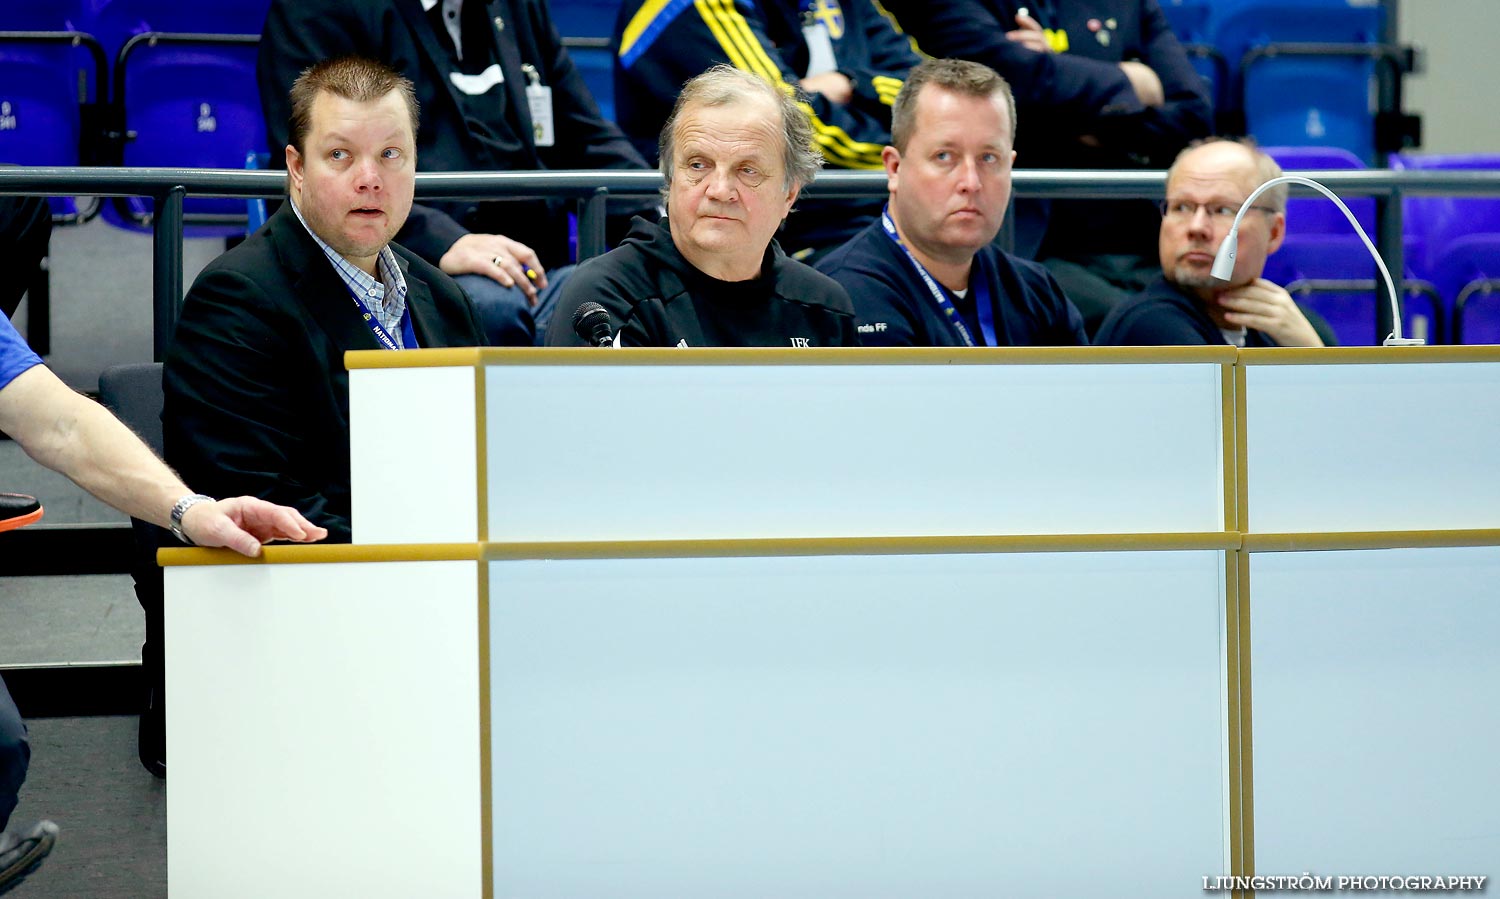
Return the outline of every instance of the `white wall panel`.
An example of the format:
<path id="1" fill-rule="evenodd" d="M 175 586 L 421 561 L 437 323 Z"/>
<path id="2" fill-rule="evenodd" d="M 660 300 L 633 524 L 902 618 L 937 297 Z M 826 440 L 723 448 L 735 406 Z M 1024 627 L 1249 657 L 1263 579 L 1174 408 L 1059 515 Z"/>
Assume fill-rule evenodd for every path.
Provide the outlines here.
<path id="1" fill-rule="evenodd" d="M 480 772 L 477 563 L 470 561 L 179 567 L 166 569 L 167 736 L 172 769 L 168 793 L 168 878 L 172 896 L 232 899 L 359 897 L 476 897 L 480 890 Z"/>
<path id="2" fill-rule="evenodd" d="M 1201 875 L 1225 871 L 1225 783 L 1221 635 L 1224 588 L 1222 553 L 1156 552 L 516 562 L 491 563 L 495 895 L 502 897 L 855 897 L 1080 895 L 1106 884 L 1111 896 L 1201 897 Z"/>
<path id="3" fill-rule="evenodd" d="M 1256 866 L 1262 874 L 1491 874 L 1500 855 L 1500 772 L 1494 750 L 1500 743 L 1500 612 L 1500 547 L 1251 554 Z"/>
<path id="4" fill-rule="evenodd" d="M 1103 365 L 493 366 L 488 369 L 490 533 L 494 540 L 585 540 L 1204 531 L 1223 530 L 1220 365 Z"/>
<path id="5" fill-rule="evenodd" d="M 478 539 L 478 460 L 476 434 L 475 372 L 471 366 L 446 368 L 356 369 L 350 372 L 352 522 L 354 543 L 405 543 L 472 542 Z"/>
<path id="6" fill-rule="evenodd" d="M 1247 365 L 1248 507 L 1251 531 L 1268 532 L 1500 528 L 1500 466 L 1495 465 L 1495 449 L 1500 446 L 1500 363 L 1406 364 Z"/>

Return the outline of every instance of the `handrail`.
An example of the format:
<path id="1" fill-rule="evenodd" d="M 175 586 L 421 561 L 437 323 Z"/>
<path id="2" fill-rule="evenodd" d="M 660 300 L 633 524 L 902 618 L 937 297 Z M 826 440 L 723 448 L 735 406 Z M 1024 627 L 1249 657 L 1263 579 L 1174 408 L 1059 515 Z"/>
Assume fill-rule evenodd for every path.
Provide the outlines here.
<path id="1" fill-rule="evenodd" d="M 0 169 L 0 195 L 149 196 L 156 200 L 154 286 L 154 356 L 159 362 L 170 339 L 182 295 L 182 240 L 181 203 L 184 196 L 272 198 L 285 194 L 284 172 L 223 169 L 64 167 L 4 167 Z M 579 201 L 580 257 L 587 258 L 603 251 L 605 197 L 656 197 L 662 178 L 656 171 L 585 171 L 420 173 L 415 176 L 416 198 L 432 200 L 562 197 Z M 1400 198 L 1409 195 L 1500 195 L 1500 171 L 1402 170 L 1317 170 L 1303 173 L 1345 196 L 1376 196 L 1379 249 L 1392 271 L 1404 271 Z M 1013 192 L 1015 196 L 1045 198 L 1159 198 L 1164 195 L 1165 171 L 1020 170 L 1013 173 Z M 802 192 L 811 199 L 883 196 L 887 181 L 881 172 L 825 172 Z M 1311 195 L 1313 191 L 1293 185 L 1294 195 Z"/>
<path id="2" fill-rule="evenodd" d="M 256 198 L 276 198 L 284 193 L 285 173 L 273 170 L 17 166 L 0 169 L 0 195 L 152 196 L 181 185 L 191 196 Z M 596 170 L 592 171 L 419 173 L 415 177 L 417 199 L 460 199 L 557 197 L 586 198 L 600 188 L 620 197 L 656 196 L 662 180 L 655 171 Z M 1298 173 L 1317 179 L 1341 194 L 1356 196 L 1437 195 L 1500 195 L 1500 171 L 1382 170 L 1312 170 Z M 1161 197 L 1166 173 L 1159 171 L 1104 171 L 1028 169 L 1013 172 L 1013 193 L 1019 196 L 1049 198 Z M 877 197 L 885 192 L 886 178 L 879 172 L 828 171 L 803 190 L 805 197 Z M 1293 186 L 1293 194 L 1313 196 L 1312 190 Z"/>

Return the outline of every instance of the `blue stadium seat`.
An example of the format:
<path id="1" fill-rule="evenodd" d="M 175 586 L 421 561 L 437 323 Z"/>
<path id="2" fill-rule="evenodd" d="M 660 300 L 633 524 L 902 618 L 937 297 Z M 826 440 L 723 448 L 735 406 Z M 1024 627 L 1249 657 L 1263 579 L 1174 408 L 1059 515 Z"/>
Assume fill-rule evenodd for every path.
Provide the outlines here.
<path id="1" fill-rule="evenodd" d="M 101 47 L 96 39 L 75 26 L 81 17 L 72 2 L 7 3 L 0 11 L 0 161 L 24 165 L 75 166 L 96 161 L 102 136 L 104 105 L 107 101 L 107 68 Z M 81 222 L 97 210 L 98 202 L 84 206 L 72 197 L 50 198 L 54 221 Z"/>
<path id="2" fill-rule="evenodd" d="M 614 82 L 614 52 L 607 46 L 600 47 L 590 46 L 569 46 L 569 53 L 598 105 L 604 119 L 615 121 Z"/>
<path id="3" fill-rule="evenodd" d="M 1342 346 L 1378 345 L 1386 335 L 1377 332 L 1377 301 L 1384 302 L 1384 292 L 1373 289 L 1380 276 L 1367 250 L 1357 239 L 1341 235 L 1313 234 L 1287 241 L 1267 262 L 1265 277 L 1287 288 L 1299 303 L 1321 314 L 1334 330 Z M 1444 328 L 1443 310 L 1434 285 L 1412 276 L 1409 268 L 1402 282 L 1403 296 L 1403 334 L 1437 342 Z"/>
<path id="4" fill-rule="evenodd" d="M 1326 197 L 1292 197 L 1287 204 L 1287 233 L 1281 250 L 1268 259 L 1265 277 L 1292 290 L 1300 303 L 1320 313 L 1330 323 L 1342 345 L 1377 345 L 1386 335 L 1377 333 L 1376 301 L 1384 292 L 1377 290 L 1378 273 L 1366 249 L 1342 212 Z M 1432 288 L 1418 277 L 1408 265 L 1403 330 L 1436 342 L 1444 332 L 1445 313 Z M 1270 146 L 1262 148 L 1289 173 L 1317 170 L 1357 170 L 1366 168 L 1364 162 L 1348 150 L 1334 147 L 1302 147 Z M 1374 200 L 1370 198 L 1347 198 L 1346 203 L 1368 235 L 1374 238 Z"/>
<path id="5" fill-rule="evenodd" d="M 1472 344 L 1500 344 L 1500 233 L 1481 233 L 1460 236 L 1448 244 L 1435 258 L 1434 269 L 1438 287 L 1452 298 L 1455 343 Z"/>
<path id="6" fill-rule="evenodd" d="M 1368 163 L 1374 163 L 1376 110 L 1372 107 L 1370 86 L 1378 71 L 1368 49 L 1381 44 L 1384 9 L 1378 5 L 1352 5 L 1345 0 L 1234 0 L 1221 5 L 1214 17 L 1214 43 L 1237 70 L 1232 96 L 1239 96 L 1247 130 L 1265 144 L 1344 147 Z M 1313 55 L 1301 55 L 1313 44 L 1324 45 Z"/>
<path id="7" fill-rule="evenodd" d="M 620 5 L 619 0 L 556 0 L 549 5 L 552 16 L 570 56 L 579 70 L 605 119 L 615 120 L 614 84 L 614 52 L 609 44 Z"/>
<path id="8" fill-rule="evenodd" d="M 1500 343 L 1500 298 L 1493 295 L 1500 282 L 1500 197 L 1415 196 L 1404 199 L 1404 227 L 1409 244 L 1423 245 L 1422 262 L 1451 310 L 1454 343 Z M 1500 170 L 1500 154 L 1468 154 L 1446 155 L 1396 154 L 1391 159 L 1392 170 Z"/>
<path id="9" fill-rule="evenodd" d="M 251 198 L 246 201 L 247 205 L 247 220 L 245 231 L 246 236 L 252 234 L 265 224 L 268 218 L 267 203 L 265 198 Z M 248 170 L 263 170 L 269 167 L 270 159 L 270 153 L 265 151 L 247 153 L 244 167 Z"/>
<path id="10" fill-rule="evenodd" d="M 1288 200 L 1287 213 L 1289 235 L 1323 234 L 1344 235 L 1357 240 L 1351 227 L 1341 211 L 1325 197 L 1295 197 Z M 1288 173 L 1321 170 L 1360 170 L 1368 168 L 1364 161 L 1350 151 L 1336 147 L 1280 146 L 1261 146 L 1262 150 L 1272 157 Z M 1361 225 L 1373 237 L 1375 226 L 1375 206 L 1373 198 L 1350 197 L 1344 200 Z"/>
<path id="11" fill-rule="evenodd" d="M 255 76 L 257 42 L 270 0 L 251 0 L 214 4 L 191 4 L 167 0 L 97 0 L 93 26 L 106 50 L 115 52 L 113 74 L 115 115 L 123 140 L 119 163 L 128 166 L 204 168 L 242 168 L 247 153 L 264 148 L 266 139 Z M 237 199 L 189 198 L 183 206 L 190 236 L 228 235 L 244 231 L 245 203 Z M 151 200 L 132 198 L 116 206 L 110 221 L 128 228 L 147 228 L 151 217 Z"/>

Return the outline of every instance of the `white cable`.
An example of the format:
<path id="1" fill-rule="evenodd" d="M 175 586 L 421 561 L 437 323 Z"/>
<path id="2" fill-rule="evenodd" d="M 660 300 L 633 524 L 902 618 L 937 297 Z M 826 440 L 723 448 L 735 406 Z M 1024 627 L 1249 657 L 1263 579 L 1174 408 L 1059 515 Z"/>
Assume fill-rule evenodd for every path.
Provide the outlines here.
<path id="1" fill-rule="evenodd" d="M 1333 201 L 1344 214 L 1373 258 L 1388 290 L 1392 314 L 1392 331 L 1382 343 L 1387 346 L 1408 345 L 1422 345 L 1426 342 L 1420 338 L 1404 338 L 1398 297 L 1393 281 L 1385 263 L 1356 218 L 1340 198 L 1319 182 L 1300 176 L 1284 175 L 1269 180 L 1254 190 L 1241 206 L 1228 233 L 1217 252 L 1211 271 L 1214 277 L 1223 281 L 1231 281 L 1236 257 L 1238 232 L 1243 219 L 1255 200 L 1268 189 L 1283 183 L 1294 183 L 1312 187 Z"/>

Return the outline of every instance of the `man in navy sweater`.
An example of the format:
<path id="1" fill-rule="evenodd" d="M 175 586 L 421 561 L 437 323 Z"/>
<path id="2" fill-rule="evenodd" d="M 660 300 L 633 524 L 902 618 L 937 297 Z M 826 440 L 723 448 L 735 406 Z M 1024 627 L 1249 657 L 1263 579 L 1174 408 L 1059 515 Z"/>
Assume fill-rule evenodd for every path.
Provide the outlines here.
<path id="1" fill-rule="evenodd" d="M 853 299 L 860 342 L 868 346 L 995 346 L 1087 344 L 1081 316 L 1043 266 L 1002 252 L 993 244 L 1009 202 L 1016 110 L 1009 86 L 996 72 L 978 63 L 951 59 L 927 61 L 911 71 L 896 100 L 893 112 L 893 142 L 882 154 L 890 200 L 881 218 L 822 260 L 816 267 L 843 285 Z"/>
<path id="2" fill-rule="evenodd" d="M 1245 199 L 1261 184 L 1282 174 L 1277 162 L 1249 142 L 1216 138 L 1183 151 L 1169 170 L 1158 245 L 1162 275 L 1137 296 L 1116 307 L 1101 325 L 1095 342 L 1112 345 L 1235 345 L 1243 347 L 1318 347 L 1326 342 L 1286 290 L 1261 276 L 1267 257 L 1279 248 L 1285 235 L 1286 185 L 1270 188 L 1247 212 L 1239 230 L 1235 267 L 1230 281 L 1219 281 L 1210 273 L 1214 258 Z"/>

